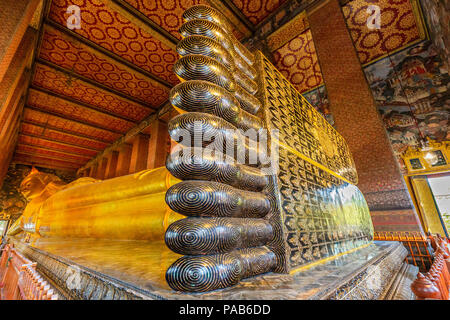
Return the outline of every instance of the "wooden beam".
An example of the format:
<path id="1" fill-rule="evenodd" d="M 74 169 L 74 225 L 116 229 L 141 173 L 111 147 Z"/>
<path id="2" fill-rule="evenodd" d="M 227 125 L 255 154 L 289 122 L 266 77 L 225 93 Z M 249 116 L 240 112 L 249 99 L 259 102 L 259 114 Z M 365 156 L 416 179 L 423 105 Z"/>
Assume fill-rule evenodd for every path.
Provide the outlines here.
<path id="1" fill-rule="evenodd" d="M 51 165 L 47 163 L 39 161 L 33 162 L 23 160 L 15 158 L 13 158 L 11 162 L 13 163 L 26 165 L 33 166 L 37 166 L 50 169 L 55 169 L 60 170 L 73 172 L 76 171 L 77 168 L 76 167 L 68 166 L 67 167 L 65 166 Z"/>
<path id="2" fill-rule="evenodd" d="M 38 139 L 44 140 L 62 145 L 70 147 L 74 147 L 85 150 L 97 152 L 101 151 L 101 149 L 96 149 L 88 147 L 81 146 L 76 144 L 69 143 L 58 140 L 48 138 L 48 137 L 37 135 L 26 133 L 20 131 L 20 135 Z"/>
<path id="3" fill-rule="evenodd" d="M 65 151 L 59 149 L 55 149 L 47 147 L 42 146 L 38 146 L 26 143 L 19 142 L 17 145 L 18 146 L 23 146 L 32 148 L 40 150 L 50 151 L 55 152 L 66 155 L 75 156 L 81 158 L 86 159 L 86 161 L 90 159 L 91 157 L 87 155 L 82 155 L 78 153 L 71 152 Z"/>
<path id="4" fill-rule="evenodd" d="M 40 157 L 52 160 L 69 162 L 74 164 L 78 165 L 78 167 L 86 163 L 87 159 L 86 161 L 81 159 L 82 160 L 78 162 L 77 160 L 69 160 L 62 155 L 61 157 L 57 156 L 52 156 L 41 153 L 39 153 L 39 149 L 38 148 L 35 148 L 33 149 L 38 151 L 34 152 L 30 152 L 19 150 L 16 149 L 16 153 L 21 153 L 19 154 L 35 157 Z"/>
<path id="5" fill-rule="evenodd" d="M 91 79 L 64 68 L 51 62 L 38 57 L 36 60 L 36 62 L 44 65 L 50 68 L 58 71 L 65 74 L 69 77 L 75 78 L 85 82 L 95 87 L 97 87 L 115 94 L 116 95 L 129 100 L 146 107 L 151 109 L 155 108 L 144 101 L 138 99 L 132 96 L 125 94 L 122 92 Z"/>
<path id="6" fill-rule="evenodd" d="M 26 159 L 27 160 L 22 159 L 23 161 L 27 161 L 30 163 L 44 163 L 54 161 L 65 163 L 64 165 L 68 165 L 66 166 L 75 169 L 80 167 L 80 164 L 64 160 L 60 160 L 54 159 L 40 155 L 34 155 L 16 151 L 15 153 L 15 157 L 25 157 Z M 47 165 L 51 165 L 50 163 Z"/>
<path id="7" fill-rule="evenodd" d="M 104 180 L 105 178 L 106 171 L 108 160 L 106 157 L 104 158 L 102 158 L 99 164 L 99 167 L 97 175 L 98 179 Z"/>
<path id="8" fill-rule="evenodd" d="M 119 152 L 117 151 L 112 151 L 108 156 L 107 158 L 108 160 L 105 172 L 105 179 L 107 179 L 114 178 L 116 175 L 117 166 L 118 162 Z"/>
<path id="9" fill-rule="evenodd" d="M 150 169 L 157 168 L 165 165 L 166 158 L 168 153 L 167 147 L 168 147 L 169 138 L 168 127 L 166 123 L 158 119 L 154 119 L 156 120 L 151 124 L 149 129 L 150 133 L 150 140 L 148 146 L 147 168 Z"/>
<path id="10" fill-rule="evenodd" d="M 149 78 L 163 86 L 170 89 L 173 85 L 161 78 L 127 60 L 113 52 L 108 50 L 94 42 L 63 26 L 51 20 L 45 20 L 45 25 L 52 27 L 63 33 L 68 36 L 71 37 L 94 50 L 99 52 L 107 56 L 116 62 L 124 65 L 148 78 Z"/>
<path id="11" fill-rule="evenodd" d="M 95 138 L 85 135 L 68 131 L 63 130 L 52 126 L 46 125 L 41 124 L 33 121 L 27 120 L 22 120 L 22 123 L 31 125 L 39 127 L 43 129 L 44 130 L 48 130 L 55 131 L 59 133 L 64 134 L 78 138 L 80 138 L 85 139 L 90 141 L 99 142 L 107 144 L 111 144 L 111 141 L 105 140 L 99 138 Z M 91 149 L 94 150 L 101 150 L 99 149 Z M 63 142 L 67 144 L 69 143 L 65 142 Z M 64 141 L 60 141 L 58 142 L 62 142 Z M 37 136 L 40 137 L 42 136 Z M 83 147 L 86 148 L 88 147 Z"/>
<path id="12" fill-rule="evenodd" d="M 30 85 L 30 89 L 35 90 L 50 96 L 69 102 L 88 110 L 90 110 L 101 113 L 105 115 L 113 117 L 120 120 L 126 121 L 132 123 L 136 123 L 133 119 L 125 117 L 98 107 L 88 104 L 64 95 L 59 94 L 44 88 L 38 87 L 34 85 Z"/>
<path id="13" fill-rule="evenodd" d="M 27 104 L 24 108 L 32 110 L 39 112 L 66 120 L 78 123 L 94 128 L 110 132 L 116 134 L 122 135 L 124 133 L 123 132 L 115 130 L 105 128 L 85 121 L 73 119 L 55 112 L 53 112 L 34 107 Z"/>
<path id="14" fill-rule="evenodd" d="M 131 160 L 129 173 L 135 173 L 143 170 L 147 168 L 147 163 L 149 144 L 149 136 L 145 134 L 140 133 L 133 137 L 131 142 L 132 146 Z"/>

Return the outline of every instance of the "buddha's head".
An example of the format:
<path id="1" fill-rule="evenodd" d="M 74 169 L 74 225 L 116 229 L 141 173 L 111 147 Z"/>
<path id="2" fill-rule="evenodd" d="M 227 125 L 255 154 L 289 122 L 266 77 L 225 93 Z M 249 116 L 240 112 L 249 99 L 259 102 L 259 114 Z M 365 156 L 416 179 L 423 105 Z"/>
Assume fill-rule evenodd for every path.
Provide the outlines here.
<path id="1" fill-rule="evenodd" d="M 37 197 L 42 194 L 49 184 L 53 183 L 58 185 L 63 184 L 60 178 L 52 174 L 44 173 L 39 171 L 33 167 L 29 174 L 27 175 L 21 183 L 20 188 L 21 193 L 29 200 L 31 200 Z"/>

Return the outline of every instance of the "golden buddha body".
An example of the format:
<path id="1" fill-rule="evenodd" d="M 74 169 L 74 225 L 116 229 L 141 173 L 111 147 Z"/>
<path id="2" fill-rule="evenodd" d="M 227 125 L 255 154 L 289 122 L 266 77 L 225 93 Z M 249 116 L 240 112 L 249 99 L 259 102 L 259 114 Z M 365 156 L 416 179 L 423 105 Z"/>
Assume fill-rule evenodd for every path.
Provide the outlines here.
<path id="1" fill-rule="evenodd" d="M 183 216 L 173 212 L 167 206 L 164 199 L 166 190 L 178 181 L 164 168 L 159 168 L 141 171 L 135 174 L 118 177 L 103 181 L 90 178 L 80 178 L 66 185 L 55 175 L 38 172 L 34 168 L 21 184 L 21 192 L 30 201 L 26 207 L 22 215 L 11 228 L 8 234 L 15 235 L 23 231 L 34 236 L 53 237 L 140 240 L 163 240 L 165 230 L 169 224 Z"/>

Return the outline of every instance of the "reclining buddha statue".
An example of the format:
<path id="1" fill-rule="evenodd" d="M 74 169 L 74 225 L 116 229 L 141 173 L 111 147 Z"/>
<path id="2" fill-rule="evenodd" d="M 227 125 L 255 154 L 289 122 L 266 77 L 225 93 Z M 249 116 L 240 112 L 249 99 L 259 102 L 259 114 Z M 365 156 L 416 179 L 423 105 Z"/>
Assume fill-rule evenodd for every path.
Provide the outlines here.
<path id="1" fill-rule="evenodd" d="M 163 239 L 165 230 L 169 224 L 182 216 L 168 209 L 164 200 L 166 190 L 177 181 L 165 168 L 145 170 L 135 174 L 123 176 L 103 181 L 87 177 L 80 178 L 70 183 L 66 184 L 55 175 L 41 172 L 33 168 L 20 185 L 21 192 L 29 201 L 22 215 L 9 230 L 8 235 L 13 236 L 23 232 L 35 237 L 95 238 L 100 239 L 143 240 Z"/>
<path id="2" fill-rule="evenodd" d="M 64 185 L 54 177 L 34 171 L 22 182 L 22 192 L 31 201 L 10 234 L 22 230 L 34 236 L 47 237 L 138 240 L 163 240 L 171 251 L 181 256 L 165 270 L 165 279 L 171 288 L 178 291 L 203 292 L 234 286 L 243 279 L 267 273 L 294 273 L 308 266 L 337 257 L 370 244 L 373 238 L 373 228 L 367 204 L 356 185 L 358 181 L 356 170 L 348 145 L 343 138 L 272 64 L 261 52 L 251 52 L 234 37 L 233 28 L 221 13 L 209 6 L 197 5 L 186 10 L 183 15 L 184 22 L 179 31 L 182 38 L 176 48 L 180 57 L 172 69 L 181 82 L 172 89 L 169 96 L 171 104 L 180 113 L 168 122 L 169 136 L 178 143 L 166 161 L 166 168 L 151 169 L 102 181 L 86 178 Z M 214 138 L 209 141 L 195 138 L 199 133 Z M 246 137 L 242 131 L 255 133 Z"/>

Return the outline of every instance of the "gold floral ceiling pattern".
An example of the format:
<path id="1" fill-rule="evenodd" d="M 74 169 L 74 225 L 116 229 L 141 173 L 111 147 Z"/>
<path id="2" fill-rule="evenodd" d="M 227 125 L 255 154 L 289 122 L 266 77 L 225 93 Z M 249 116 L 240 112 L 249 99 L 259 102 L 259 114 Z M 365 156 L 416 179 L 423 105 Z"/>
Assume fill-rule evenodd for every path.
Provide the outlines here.
<path id="1" fill-rule="evenodd" d="M 273 52 L 276 67 L 296 88 L 301 93 L 309 91 L 323 83 L 323 79 L 316 52 L 312 38 L 311 31 L 308 29 L 285 44 Z"/>
<path id="2" fill-rule="evenodd" d="M 155 107 L 159 106 L 167 99 L 169 88 L 166 87 L 128 67 L 117 63 L 110 58 L 98 52 L 76 40 L 70 38 L 61 32 L 53 28 L 47 27 L 44 33 L 39 57 L 63 68 L 67 70 L 71 70 L 75 73 L 105 85 L 122 93 L 133 97 L 143 102 Z"/>
<path id="3" fill-rule="evenodd" d="M 96 0 L 85 0 L 79 4 L 81 11 L 81 29 L 73 29 L 76 33 L 127 60 L 173 85 L 177 84 L 179 81 L 173 73 L 172 68 L 177 58 L 176 52 L 168 47 L 148 33 L 118 13 L 113 11 L 100 1 Z M 73 3 L 71 0 L 53 0 L 49 17 L 60 25 L 65 26 L 70 15 L 67 11 L 67 7 Z"/>
<path id="4" fill-rule="evenodd" d="M 347 3 L 342 9 L 348 27 L 360 60 L 362 64 L 366 64 L 386 55 L 394 53 L 395 51 L 413 43 L 425 39 L 425 34 L 422 18 L 421 20 L 417 0 L 354 0 Z M 368 10 L 369 6 L 377 5 L 380 9 L 380 17 L 381 21 L 380 28 L 373 27 L 369 28 L 367 22 L 374 11 Z"/>
<path id="5" fill-rule="evenodd" d="M 203 4 L 209 4 L 204 0 L 181 0 L 177 1 L 173 0 L 156 0 L 152 1 L 142 0 L 124 0 L 129 4 L 144 14 L 155 23 L 175 37 L 181 40 L 181 37 L 178 31 L 183 22 L 182 15 L 185 10 L 194 5 Z"/>
<path id="6" fill-rule="evenodd" d="M 266 18 L 273 12 L 280 7 L 283 3 L 288 0 L 233 0 L 233 4 L 255 25 L 259 24 L 262 21 Z"/>

